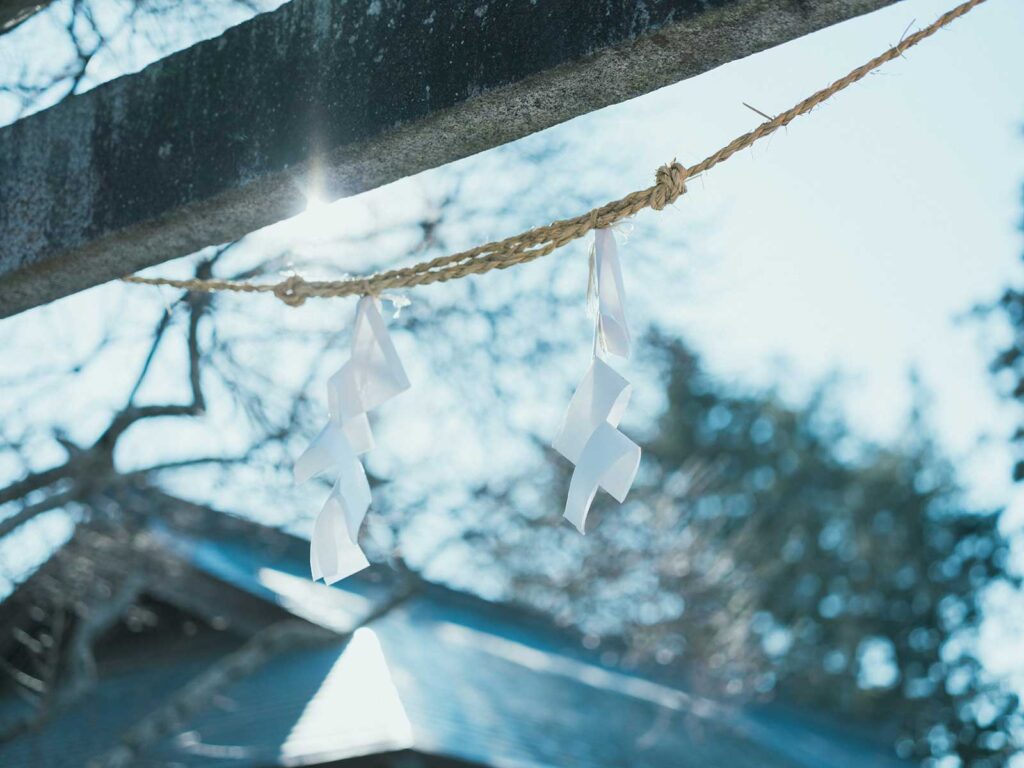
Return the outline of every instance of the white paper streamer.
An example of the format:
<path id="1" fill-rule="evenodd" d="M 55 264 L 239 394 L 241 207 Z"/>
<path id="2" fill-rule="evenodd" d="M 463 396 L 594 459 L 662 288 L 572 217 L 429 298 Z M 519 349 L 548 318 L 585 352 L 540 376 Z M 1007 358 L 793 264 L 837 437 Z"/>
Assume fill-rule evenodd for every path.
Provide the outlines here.
<path id="1" fill-rule="evenodd" d="M 349 529 L 348 509 L 345 505 L 344 498 L 334 489 L 316 519 L 311 539 L 310 562 L 313 580 L 322 580 L 327 584 L 332 584 L 367 567 L 369 563 L 356 541 L 358 530 L 354 533 Z"/>
<path id="2" fill-rule="evenodd" d="M 631 339 L 625 314 L 625 295 L 616 241 L 613 232 L 609 229 L 598 229 L 595 233 L 595 256 L 596 288 L 598 296 L 598 337 L 601 349 L 610 354 L 629 359 L 631 348 Z"/>
<path id="3" fill-rule="evenodd" d="M 329 422 L 294 464 L 296 482 L 303 482 L 327 470 L 337 470 L 337 480 L 315 522 L 311 542 L 311 571 L 314 580 L 322 579 L 329 585 L 368 566 L 368 562 L 358 545 L 358 533 L 371 501 L 370 487 L 358 455 L 369 451 L 374 445 L 367 413 L 408 388 L 410 384 L 388 333 L 376 300 L 371 297 L 362 297 L 358 304 L 353 332 L 351 358 L 328 381 Z"/>
<path id="4" fill-rule="evenodd" d="M 593 265 L 590 288 L 597 291 L 598 301 L 594 355 L 591 366 L 572 397 L 561 427 L 552 445 L 560 453 L 575 465 L 570 484 L 564 515 L 583 534 L 590 506 L 600 487 L 621 503 L 625 499 L 638 470 L 641 452 L 640 447 L 616 429 L 628 403 L 631 390 L 630 383 L 600 358 L 601 351 L 623 357 L 629 357 L 631 341 L 624 309 L 624 292 L 614 236 L 608 228 L 596 231 Z"/>
<path id="5" fill-rule="evenodd" d="M 595 357 L 590 368 L 571 399 L 563 424 L 553 443 L 554 449 L 576 465 L 571 480 L 564 515 L 583 534 L 588 512 L 598 488 L 603 488 L 621 503 L 625 498 L 638 470 L 641 452 L 639 447 L 616 429 L 629 399 L 631 388 L 630 383 L 599 358 Z"/>
<path id="6" fill-rule="evenodd" d="M 410 384 L 390 337 L 376 301 L 370 297 L 363 297 L 358 303 L 353 337 L 351 358 L 328 382 L 328 402 L 331 418 L 342 426 L 358 455 L 372 450 L 374 444 L 366 413 L 409 388 Z"/>

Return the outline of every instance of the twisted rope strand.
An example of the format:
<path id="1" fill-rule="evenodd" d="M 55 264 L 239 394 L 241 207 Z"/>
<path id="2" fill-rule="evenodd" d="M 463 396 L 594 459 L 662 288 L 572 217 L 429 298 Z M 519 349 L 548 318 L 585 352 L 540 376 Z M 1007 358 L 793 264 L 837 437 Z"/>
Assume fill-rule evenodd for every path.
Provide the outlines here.
<path id="1" fill-rule="evenodd" d="M 207 292 L 228 291 L 248 293 L 271 293 L 291 306 L 300 306 L 308 297 L 339 297 L 355 295 L 378 295 L 385 291 L 442 282 L 526 263 L 545 256 L 595 229 L 608 227 L 647 208 L 660 211 L 686 193 L 686 180 L 710 169 L 801 116 L 929 37 L 958 18 L 962 17 L 985 0 L 968 0 L 941 16 L 928 26 L 902 39 L 899 43 L 783 112 L 737 138 L 700 162 L 688 168 L 674 161 L 657 169 L 654 186 L 633 192 L 581 215 L 531 229 L 507 238 L 405 267 L 375 273 L 364 277 L 327 281 L 307 281 L 295 274 L 273 285 L 220 279 L 178 279 L 131 276 L 122 279 L 127 282 Z"/>

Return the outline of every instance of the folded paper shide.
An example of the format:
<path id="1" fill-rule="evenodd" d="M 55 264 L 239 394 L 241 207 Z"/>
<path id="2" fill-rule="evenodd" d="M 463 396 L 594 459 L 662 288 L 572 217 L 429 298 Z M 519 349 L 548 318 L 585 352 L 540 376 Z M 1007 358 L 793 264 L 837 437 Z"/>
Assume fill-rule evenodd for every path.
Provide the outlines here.
<path id="1" fill-rule="evenodd" d="M 625 314 L 625 296 L 615 237 L 611 229 L 597 229 L 591 259 L 588 298 L 596 298 L 595 339 L 591 366 L 572 397 L 562 425 L 552 444 L 556 450 L 575 465 L 569 487 L 564 516 L 583 534 L 587 516 L 598 489 L 602 488 L 618 501 L 623 502 L 636 476 L 641 456 L 641 448 L 617 429 L 629 399 L 632 386 L 602 358 L 608 354 L 628 359 L 631 351 L 631 340 Z"/>
<path id="2" fill-rule="evenodd" d="M 409 388 L 410 384 L 387 330 L 377 299 L 366 295 L 359 300 L 352 337 L 351 358 L 327 381 L 329 422 L 294 464 L 295 481 L 300 483 L 329 470 L 336 471 L 336 481 L 314 524 L 310 557 L 312 578 L 332 584 L 368 566 L 368 561 L 358 545 L 358 533 L 371 501 L 371 492 L 359 455 L 368 452 L 374 445 L 367 413 Z"/>

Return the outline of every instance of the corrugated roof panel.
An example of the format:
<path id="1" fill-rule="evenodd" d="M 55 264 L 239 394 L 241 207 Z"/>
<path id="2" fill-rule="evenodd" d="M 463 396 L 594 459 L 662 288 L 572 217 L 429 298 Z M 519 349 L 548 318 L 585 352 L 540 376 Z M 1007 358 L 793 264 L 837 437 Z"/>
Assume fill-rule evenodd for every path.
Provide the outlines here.
<path id="1" fill-rule="evenodd" d="M 237 766 L 312 765 L 406 748 L 503 768 L 683 768 L 718 765 L 734 768 L 837 768 L 901 765 L 876 745 L 846 735 L 838 725 L 828 734 L 797 716 L 727 706 L 605 663 L 571 636 L 533 614 L 428 585 L 348 642 L 280 653 L 221 691 L 186 728 L 145 749 L 137 765 Z M 0 765 L 58 768 L 83 765 L 91 754 L 111 747 L 118 736 L 217 659 L 216 648 L 186 650 L 161 656 L 159 665 L 144 657 L 103 678 L 92 695 L 30 736 L 0 747 Z M 345 629 L 388 591 L 389 575 L 371 572 L 330 589 L 306 580 L 305 546 L 280 547 L 271 566 L 249 537 L 236 536 L 217 542 L 160 531 L 167 544 L 199 570 L 223 584 L 226 600 L 238 589 L 322 626 Z M 221 656 L 239 641 L 225 638 Z M 0 718 L 11 701 L 0 696 Z"/>
<path id="2" fill-rule="evenodd" d="M 194 719 L 186 730 L 145 751 L 144 759 L 153 763 L 174 762 L 200 766 L 230 758 L 233 765 L 314 765 L 353 757 L 405 749 L 413 745 L 411 728 L 373 629 L 359 629 L 347 644 L 284 653 L 221 692 L 217 704 Z"/>

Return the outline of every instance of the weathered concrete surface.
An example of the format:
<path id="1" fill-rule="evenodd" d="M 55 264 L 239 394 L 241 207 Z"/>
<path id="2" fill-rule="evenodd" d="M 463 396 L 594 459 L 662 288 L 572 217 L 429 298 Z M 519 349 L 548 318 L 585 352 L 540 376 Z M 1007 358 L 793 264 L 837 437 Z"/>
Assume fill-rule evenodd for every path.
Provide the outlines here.
<path id="1" fill-rule="evenodd" d="M 305 202 L 300 190 L 313 168 L 322 168 L 329 198 L 354 194 L 515 139 L 589 111 L 636 96 L 757 51 L 888 4 L 892 0 L 566 0 L 296 0 L 146 68 L 0 130 L 0 318 L 128 273 L 233 238 L 300 212 Z"/>
<path id="2" fill-rule="evenodd" d="M 51 0 L 0 0 L 0 34 L 11 30 L 48 5 Z"/>

